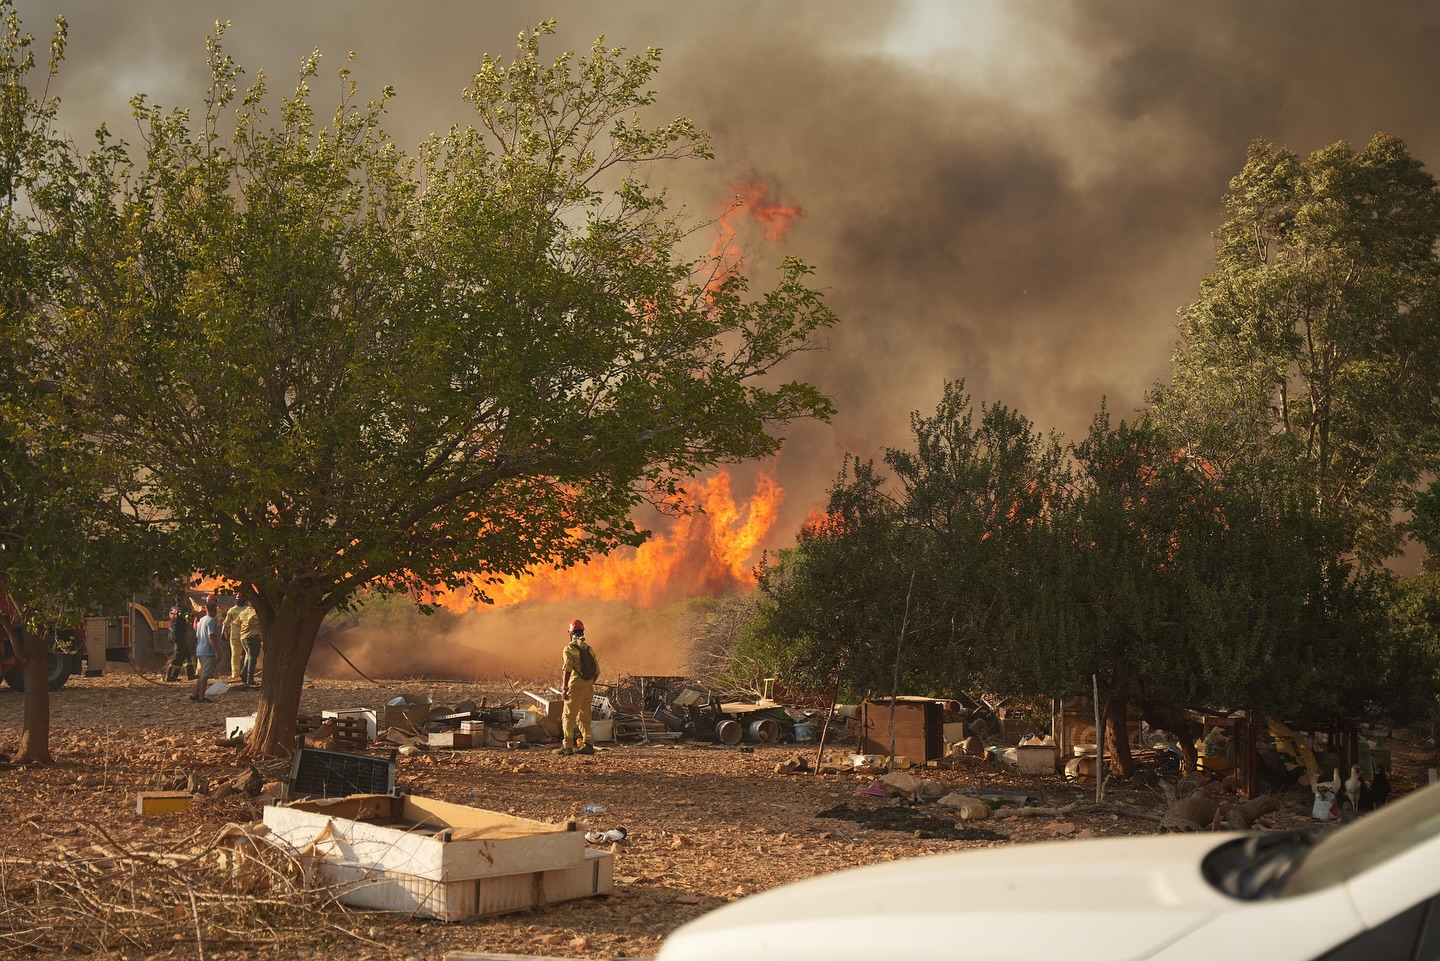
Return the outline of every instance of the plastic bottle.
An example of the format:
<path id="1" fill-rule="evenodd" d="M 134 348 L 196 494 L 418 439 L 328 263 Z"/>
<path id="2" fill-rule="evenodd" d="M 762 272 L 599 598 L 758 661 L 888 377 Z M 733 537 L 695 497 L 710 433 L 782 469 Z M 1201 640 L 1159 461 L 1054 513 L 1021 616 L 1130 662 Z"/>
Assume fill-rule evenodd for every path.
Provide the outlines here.
<path id="1" fill-rule="evenodd" d="M 588 805 L 583 808 L 585 813 L 596 814 L 604 813 L 607 808 L 603 805 Z"/>

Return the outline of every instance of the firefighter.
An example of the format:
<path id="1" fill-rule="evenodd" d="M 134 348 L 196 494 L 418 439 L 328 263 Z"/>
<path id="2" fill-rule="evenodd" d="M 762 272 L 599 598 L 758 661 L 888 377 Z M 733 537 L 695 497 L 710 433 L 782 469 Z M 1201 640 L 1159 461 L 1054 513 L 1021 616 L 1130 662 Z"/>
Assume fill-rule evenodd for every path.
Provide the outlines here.
<path id="1" fill-rule="evenodd" d="M 170 612 L 170 628 L 172 644 L 172 653 L 167 664 L 165 680 L 169 682 L 178 681 L 182 670 L 188 679 L 194 679 L 196 666 L 190 608 L 183 595 L 178 595 Z"/>
<path id="2" fill-rule="evenodd" d="M 558 753 L 568 755 L 576 753 L 590 755 L 594 753 L 591 723 L 594 683 L 599 673 L 598 660 L 586 640 L 584 623 L 576 618 L 569 624 L 569 641 L 563 652 L 561 693 L 564 700 L 563 727 L 563 744 Z"/>
<path id="3" fill-rule="evenodd" d="M 217 670 L 222 671 L 229 666 L 229 677 L 238 680 L 242 679 L 244 675 L 245 650 L 241 622 L 248 607 L 237 588 L 235 603 L 225 611 L 221 619 L 221 632 L 229 647 L 229 660 L 220 664 Z"/>

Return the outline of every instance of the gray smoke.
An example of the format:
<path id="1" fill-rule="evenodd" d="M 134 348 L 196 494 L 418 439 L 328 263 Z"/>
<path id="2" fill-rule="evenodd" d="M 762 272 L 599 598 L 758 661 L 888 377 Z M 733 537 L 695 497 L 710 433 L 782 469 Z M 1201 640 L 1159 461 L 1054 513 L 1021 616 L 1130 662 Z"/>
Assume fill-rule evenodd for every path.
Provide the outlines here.
<path id="1" fill-rule="evenodd" d="M 1114 2 L 896 3 L 740 0 L 726 4 L 433 2 L 417 4 L 100 0 L 19 0 L 26 26 L 40 36 L 56 11 L 70 19 L 72 47 L 61 87 L 67 125 L 81 141 L 100 120 L 133 140 L 124 101 L 137 90 L 166 105 L 192 103 L 204 87 L 203 36 L 216 19 L 233 20 L 227 47 L 252 73 L 263 68 L 277 91 L 292 87 L 299 58 L 318 46 L 327 77 L 353 49 L 362 90 L 397 87 L 390 129 L 404 145 L 468 117 L 458 95 L 485 51 L 509 55 L 516 34 L 547 16 L 561 21 L 549 50 L 584 49 L 601 33 L 611 45 L 664 48 L 659 117 L 685 114 L 713 133 L 719 158 L 711 164 L 667 171 L 675 193 L 697 217 L 711 215 L 737 182 L 754 172 L 805 214 L 778 249 L 745 236 L 759 286 L 781 252 L 815 263 L 841 321 L 824 352 L 806 356 L 792 371 L 832 392 L 840 411 L 833 425 L 795 428 L 778 469 L 788 499 L 773 539 L 783 545 L 832 479 L 846 450 L 873 457 L 883 445 L 905 446 L 910 411 L 933 409 L 943 378 L 965 378 L 976 401 L 1002 401 L 1049 429 L 1076 436 L 1102 401 L 1126 415 L 1168 368 L 1175 310 L 1192 298 L 1210 264 L 1222 193 L 1252 139 L 1265 137 L 1303 153 L 1343 138 L 1360 147 L 1379 129 L 1401 136 L 1434 169 L 1440 156 L 1432 103 L 1440 85 L 1440 12 L 1427 3 L 1215 2 L 1203 5 Z"/>

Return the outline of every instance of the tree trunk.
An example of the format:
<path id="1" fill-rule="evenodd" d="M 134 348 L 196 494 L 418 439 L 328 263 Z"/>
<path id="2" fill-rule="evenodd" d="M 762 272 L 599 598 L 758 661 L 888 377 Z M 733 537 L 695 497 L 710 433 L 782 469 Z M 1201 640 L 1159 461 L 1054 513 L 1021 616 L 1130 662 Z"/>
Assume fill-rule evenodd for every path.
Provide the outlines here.
<path id="1" fill-rule="evenodd" d="M 18 751 L 12 763 L 48 765 L 53 763 L 49 741 L 49 681 L 47 669 L 48 655 L 44 633 L 28 632 L 23 625 L 10 624 L 7 628 L 13 650 L 20 652 L 26 660 L 23 666 L 24 680 L 22 728 Z"/>
<path id="2" fill-rule="evenodd" d="M 1127 698 L 1122 694 L 1112 694 L 1107 704 L 1107 739 L 1113 770 L 1121 776 L 1130 777 L 1134 775 L 1136 764 L 1128 742 Z"/>
<path id="3" fill-rule="evenodd" d="M 275 757 L 293 754 L 297 716 L 305 672 L 321 624 L 328 610 L 277 610 L 262 601 L 263 606 L 257 605 L 261 618 L 263 668 L 255 725 L 248 739 L 246 750 L 251 753 Z"/>

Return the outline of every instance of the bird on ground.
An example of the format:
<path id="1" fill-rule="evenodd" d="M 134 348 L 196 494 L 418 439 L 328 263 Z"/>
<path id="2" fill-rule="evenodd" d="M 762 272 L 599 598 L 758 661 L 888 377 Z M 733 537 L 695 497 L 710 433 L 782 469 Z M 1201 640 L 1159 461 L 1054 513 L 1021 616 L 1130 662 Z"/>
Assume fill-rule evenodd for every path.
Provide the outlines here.
<path id="1" fill-rule="evenodd" d="M 1359 812 L 1360 791 L 1362 783 L 1360 775 L 1360 767 L 1357 763 L 1352 766 L 1350 778 L 1345 781 L 1344 786 L 1345 793 L 1348 797 L 1351 810 Z"/>

